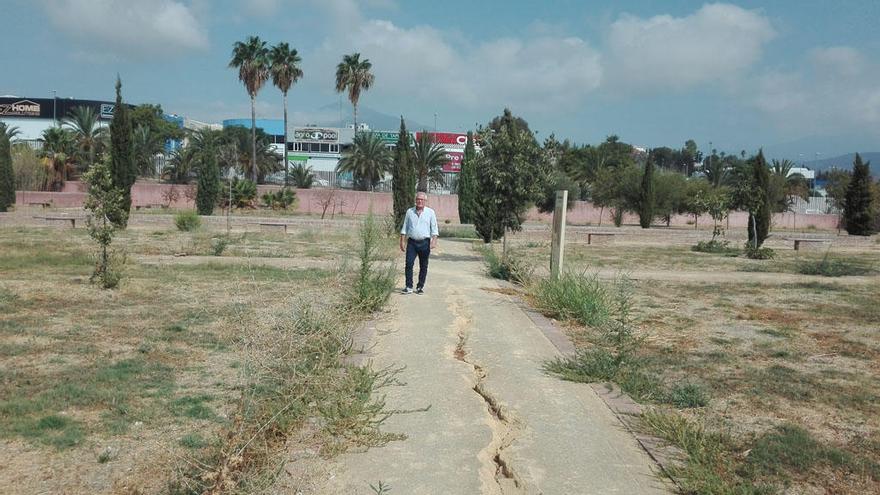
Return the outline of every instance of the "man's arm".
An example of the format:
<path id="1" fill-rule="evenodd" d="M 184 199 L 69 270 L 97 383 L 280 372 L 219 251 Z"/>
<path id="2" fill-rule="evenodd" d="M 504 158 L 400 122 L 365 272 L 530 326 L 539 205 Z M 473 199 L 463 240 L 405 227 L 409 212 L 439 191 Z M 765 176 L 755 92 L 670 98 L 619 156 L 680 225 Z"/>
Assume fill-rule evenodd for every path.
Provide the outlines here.
<path id="1" fill-rule="evenodd" d="M 437 224 L 436 214 L 432 211 L 433 214 L 431 220 L 431 235 L 430 248 L 432 249 L 436 248 L 438 240 L 439 235 L 438 222 Z"/>
<path id="2" fill-rule="evenodd" d="M 407 236 L 409 219 L 408 210 L 404 213 L 404 221 L 400 233 L 400 250 L 405 253 L 406 248 Z"/>

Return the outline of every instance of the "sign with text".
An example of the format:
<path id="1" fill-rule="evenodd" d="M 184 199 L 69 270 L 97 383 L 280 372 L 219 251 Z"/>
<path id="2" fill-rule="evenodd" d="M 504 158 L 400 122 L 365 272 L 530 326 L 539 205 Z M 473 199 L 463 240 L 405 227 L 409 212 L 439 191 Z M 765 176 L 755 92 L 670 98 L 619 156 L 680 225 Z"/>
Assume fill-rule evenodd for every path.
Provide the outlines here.
<path id="1" fill-rule="evenodd" d="M 40 116 L 40 104 L 29 100 L 20 100 L 13 102 L 0 104 L 0 115 L 5 116 Z"/>
<path id="2" fill-rule="evenodd" d="M 333 129 L 321 128 L 296 128 L 294 131 L 294 140 L 298 141 L 321 142 L 334 142 L 338 141 L 338 131 Z"/>
<path id="3" fill-rule="evenodd" d="M 439 132 L 429 132 L 426 134 L 433 138 L 434 142 L 441 145 L 447 149 L 451 148 L 462 149 L 466 146 L 467 140 L 467 134 Z M 417 132 L 415 137 L 418 139 L 422 132 Z"/>
<path id="4" fill-rule="evenodd" d="M 447 162 L 443 165 L 442 170 L 445 173 L 457 173 L 461 172 L 461 166 L 463 158 L 463 153 L 455 151 L 447 151 L 446 156 Z"/>

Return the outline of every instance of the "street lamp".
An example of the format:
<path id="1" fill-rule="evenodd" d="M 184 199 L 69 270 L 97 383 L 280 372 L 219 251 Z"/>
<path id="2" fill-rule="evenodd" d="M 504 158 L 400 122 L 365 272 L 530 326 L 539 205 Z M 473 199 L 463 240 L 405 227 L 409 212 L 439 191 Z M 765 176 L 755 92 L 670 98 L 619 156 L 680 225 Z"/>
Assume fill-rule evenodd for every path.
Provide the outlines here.
<path id="1" fill-rule="evenodd" d="M 52 90 L 53 96 L 53 125 L 57 127 L 56 109 L 57 105 L 57 92 L 56 90 Z"/>
<path id="2" fill-rule="evenodd" d="M 434 113 L 434 131 L 436 134 L 437 130 L 437 113 Z"/>

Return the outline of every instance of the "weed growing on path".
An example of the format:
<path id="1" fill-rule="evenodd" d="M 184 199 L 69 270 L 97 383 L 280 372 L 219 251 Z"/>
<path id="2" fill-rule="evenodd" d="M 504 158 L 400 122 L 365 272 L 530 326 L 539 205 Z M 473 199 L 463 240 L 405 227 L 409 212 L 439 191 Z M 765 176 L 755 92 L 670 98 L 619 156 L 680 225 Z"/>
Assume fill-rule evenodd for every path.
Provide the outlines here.
<path id="1" fill-rule="evenodd" d="M 359 268 L 349 296 L 351 306 L 367 313 L 375 311 L 382 307 L 388 299 L 394 286 L 395 275 L 393 264 L 377 270 L 375 263 L 380 260 L 383 237 L 373 215 L 369 214 L 363 221 L 360 232 L 360 243 L 358 252 Z"/>

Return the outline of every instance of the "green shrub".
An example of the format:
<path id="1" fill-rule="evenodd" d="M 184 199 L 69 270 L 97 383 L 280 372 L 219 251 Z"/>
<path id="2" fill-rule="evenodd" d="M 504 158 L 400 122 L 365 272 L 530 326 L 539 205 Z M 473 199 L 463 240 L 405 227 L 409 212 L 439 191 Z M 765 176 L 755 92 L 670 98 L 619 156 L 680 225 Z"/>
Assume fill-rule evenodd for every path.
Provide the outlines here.
<path id="1" fill-rule="evenodd" d="M 442 226 L 439 230 L 439 238 L 453 238 L 476 239 L 481 238 L 473 227 L 474 226 L 466 226 L 452 227 Z"/>
<path id="2" fill-rule="evenodd" d="M 729 241 L 709 240 L 711 241 L 699 241 L 696 245 L 691 247 L 691 251 L 698 252 L 728 255 L 738 255 L 740 251 L 735 248 L 729 247 Z"/>
<path id="3" fill-rule="evenodd" d="M 684 384 L 676 384 L 669 393 L 669 403 L 680 409 L 689 408 L 705 407 L 709 401 L 709 396 L 704 387 L 700 385 L 691 383 Z"/>
<path id="4" fill-rule="evenodd" d="M 482 248 L 482 252 L 486 265 L 487 273 L 490 277 L 508 281 L 522 285 L 525 285 L 531 278 L 533 268 L 526 262 L 524 258 L 513 252 L 508 253 L 506 259 L 500 258 L 491 247 L 487 246 Z"/>
<path id="5" fill-rule="evenodd" d="M 269 192 L 264 194 L 262 198 L 264 205 L 273 209 L 286 209 L 294 203 L 296 199 L 296 193 L 291 189 L 286 187 L 274 192 Z"/>
<path id="6" fill-rule="evenodd" d="M 745 255 L 750 259 L 765 260 L 771 259 L 775 257 L 775 251 L 770 248 L 764 247 L 759 247 L 756 249 L 751 242 L 746 242 L 744 250 Z"/>
<path id="7" fill-rule="evenodd" d="M 350 297 L 351 305 L 358 309 L 369 312 L 375 311 L 381 308 L 388 299 L 393 288 L 395 278 L 394 267 L 390 265 L 382 269 L 377 269 L 374 265 L 378 258 L 382 236 L 380 227 L 376 223 L 373 215 L 369 213 L 363 222 L 360 233 L 360 249 L 358 254 L 360 265 L 355 282 L 352 287 Z"/>
<path id="8" fill-rule="evenodd" d="M 175 226 L 181 231 L 188 232 L 196 230 L 201 226 L 201 219 L 195 211 L 189 210 L 185 210 L 177 213 L 174 218 Z"/>
<path id="9" fill-rule="evenodd" d="M 607 322 L 610 314 L 611 296 L 601 284 L 596 274 L 566 272 L 560 275 L 558 279 L 547 278 L 540 281 L 533 290 L 539 308 L 549 315 L 560 320 L 573 320 L 587 326 L 599 326 Z"/>
<path id="10" fill-rule="evenodd" d="M 230 243 L 230 239 L 225 236 L 222 237 L 212 238 L 211 243 L 211 252 L 213 256 L 221 256 L 222 254 Z"/>
<path id="11" fill-rule="evenodd" d="M 867 275 L 873 272 L 872 268 L 865 267 L 844 259 L 830 258 L 827 252 L 821 260 L 804 260 L 799 263 L 797 267 L 797 272 L 806 275 L 819 275 L 829 277 L 854 276 Z"/>
<path id="12" fill-rule="evenodd" d="M 234 178 L 231 185 L 232 206 L 239 208 L 249 208 L 254 206 L 254 201 L 257 194 L 256 184 L 251 180 Z M 226 194 L 222 194 L 221 199 L 224 206 L 228 206 L 228 198 Z M 226 187 L 230 187 L 228 184 Z"/>

